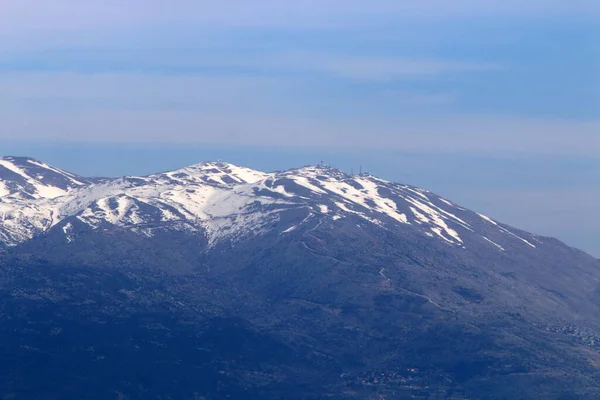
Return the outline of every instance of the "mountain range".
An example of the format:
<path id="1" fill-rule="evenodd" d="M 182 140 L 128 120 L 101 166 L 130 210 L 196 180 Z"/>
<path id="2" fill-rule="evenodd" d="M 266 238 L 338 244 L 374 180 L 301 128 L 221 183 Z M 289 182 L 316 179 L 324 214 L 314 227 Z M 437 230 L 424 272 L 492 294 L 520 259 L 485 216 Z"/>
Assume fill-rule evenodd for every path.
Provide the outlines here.
<path id="1" fill-rule="evenodd" d="M 600 261 L 553 238 L 528 233 L 461 206 L 427 190 L 365 174 L 354 175 L 323 165 L 266 173 L 222 162 L 206 162 L 169 172 L 116 178 L 86 178 L 27 157 L 0 157 L 0 359 L 0 398 L 181 399 L 586 399 L 600 398 Z"/>

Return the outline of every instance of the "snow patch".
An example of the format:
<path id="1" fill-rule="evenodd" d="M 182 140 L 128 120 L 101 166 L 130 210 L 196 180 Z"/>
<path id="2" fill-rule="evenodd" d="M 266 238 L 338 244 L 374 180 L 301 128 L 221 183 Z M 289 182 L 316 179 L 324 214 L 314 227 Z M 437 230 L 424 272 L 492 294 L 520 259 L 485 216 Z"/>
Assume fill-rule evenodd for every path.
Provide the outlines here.
<path id="1" fill-rule="evenodd" d="M 69 222 L 62 227 L 63 232 L 68 243 L 71 243 L 73 240 L 72 232 L 73 228 L 73 226 L 71 222 Z"/>
<path id="2" fill-rule="evenodd" d="M 499 250 L 504 251 L 506 250 L 503 247 L 496 243 L 484 236 L 482 236 L 484 240 L 485 240 L 498 248 Z"/>
<path id="3" fill-rule="evenodd" d="M 24 170 L 15 165 L 11 162 L 4 159 L 0 159 L 0 165 L 14 173 L 20 176 L 30 185 L 35 189 L 33 196 L 37 198 L 45 198 L 50 199 L 54 198 L 59 197 L 67 193 L 66 191 L 59 188 L 45 185 L 39 182 L 32 177 L 27 174 Z"/>
<path id="4" fill-rule="evenodd" d="M 0 198 L 3 197 L 7 196 L 11 193 L 10 192 L 7 188 L 4 182 L 2 181 L 0 181 Z"/>
<path id="5" fill-rule="evenodd" d="M 28 163 L 45 169 L 50 170 L 58 174 L 63 176 L 68 179 L 73 183 L 80 186 L 84 185 L 84 183 L 80 181 L 77 180 L 73 174 L 67 172 L 53 167 L 47 164 L 33 160 L 27 160 Z"/>
<path id="6" fill-rule="evenodd" d="M 510 235 L 520 240 L 525 243 L 529 246 L 533 248 L 537 247 L 525 239 L 511 232 L 507 229 L 502 227 L 499 225 L 494 221 L 488 217 L 482 214 L 478 214 L 481 218 L 494 225 L 498 227 L 501 231 Z"/>
<path id="7" fill-rule="evenodd" d="M 293 179 L 297 184 L 306 188 L 314 192 L 322 194 L 327 194 L 327 192 L 311 183 L 308 178 L 304 177 L 294 177 Z"/>
<path id="8" fill-rule="evenodd" d="M 432 224 L 436 225 L 436 227 L 432 227 L 430 230 L 439 236 L 446 241 L 451 242 L 457 241 L 455 242 L 463 243 L 463 241 L 459 235 L 454 229 L 450 228 L 444 220 L 442 215 L 438 211 L 431 207 L 415 199 L 410 197 L 406 197 L 405 200 L 425 214 L 428 215 L 427 221 L 422 222 L 427 222 L 431 221 Z M 443 233 L 453 238 L 454 240 L 449 240 Z"/>

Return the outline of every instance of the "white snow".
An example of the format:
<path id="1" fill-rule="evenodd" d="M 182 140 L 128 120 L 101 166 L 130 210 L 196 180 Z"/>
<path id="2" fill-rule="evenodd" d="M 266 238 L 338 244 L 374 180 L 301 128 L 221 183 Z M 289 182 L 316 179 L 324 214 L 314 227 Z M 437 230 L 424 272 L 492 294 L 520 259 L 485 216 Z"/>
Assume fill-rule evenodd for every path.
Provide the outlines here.
<path id="1" fill-rule="evenodd" d="M 282 195 L 286 197 L 295 197 L 295 195 L 286 191 L 284 186 L 283 185 L 279 185 L 273 188 L 269 188 L 269 190 Z M 262 186 L 262 188 L 267 188 L 264 186 Z"/>
<path id="2" fill-rule="evenodd" d="M 528 245 L 533 248 L 537 247 L 525 239 L 504 228 L 500 226 L 494 221 L 488 217 L 482 214 L 478 214 L 481 218 L 492 224 L 496 226 L 502 231 L 522 241 Z"/>
<path id="3" fill-rule="evenodd" d="M 1 165 L 12 172 L 21 176 L 27 180 L 31 180 L 31 177 L 30 177 L 21 169 L 12 163 L 7 160 L 1 159 L 0 160 L 0 165 Z"/>
<path id="4" fill-rule="evenodd" d="M 420 224 L 425 223 L 429 223 L 430 221 L 426 216 L 418 211 L 413 207 L 410 207 L 410 208 L 412 212 L 417 218 L 417 223 Z"/>
<path id="5" fill-rule="evenodd" d="M 66 239 L 69 243 L 73 241 L 72 232 L 73 227 L 71 223 L 70 222 L 66 224 L 62 227 L 62 229 Z"/>
<path id="6" fill-rule="evenodd" d="M 483 219 L 492 224 L 497 226 L 497 223 L 490 218 L 482 214 L 478 214 L 480 213 L 476 214 L 478 215 Z"/>
<path id="7" fill-rule="evenodd" d="M 0 165 L 16 174 L 20 176 L 29 184 L 35 189 L 33 196 L 37 198 L 45 198 L 50 199 L 62 196 L 67 193 L 66 191 L 57 187 L 49 186 L 43 184 L 27 174 L 24 170 L 20 168 L 8 160 L 4 159 L 0 159 Z M 11 193 L 5 193 L 5 195 L 9 195 Z"/>
<path id="8" fill-rule="evenodd" d="M 39 184 L 35 184 L 34 186 L 35 186 L 37 193 L 40 197 L 50 199 L 56 198 L 62 196 L 64 196 L 67 192 L 59 188 L 55 187 L 47 186 Z"/>
<path id="9" fill-rule="evenodd" d="M 483 237 L 482 235 L 483 239 L 497 247 L 499 250 L 504 251 L 506 250 L 503 247 L 496 243 L 484 236 Z"/>
<path id="10" fill-rule="evenodd" d="M 404 224 L 409 224 L 405 214 L 398 212 L 396 204 L 392 200 L 381 197 L 378 192 L 378 186 L 374 183 L 366 179 L 356 178 L 355 181 L 361 185 L 364 189 L 358 189 L 343 181 L 330 180 L 321 182 L 324 188 L 328 191 L 338 195 L 343 198 L 349 203 L 354 203 L 363 207 L 386 215 Z"/>
<path id="11" fill-rule="evenodd" d="M 284 230 L 283 233 L 288 233 L 293 231 L 293 230 L 297 229 L 298 225 L 295 225 L 291 226 L 291 227 Z"/>
<path id="12" fill-rule="evenodd" d="M 318 205 L 320 212 L 324 214 L 328 213 L 329 210 L 327 205 L 319 204 L 321 205 Z"/>
<path id="13" fill-rule="evenodd" d="M 296 183 L 304 187 L 305 187 L 314 192 L 322 194 L 327 194 L 327 192 L 309 182 L 309 179 L 305 177 L 295 177 L 294 180 Z"/>
<path id="14" fill-rule="evenodd" d="M 309 220 L 313 217 L 313 213 L 309 213 L 301 222 L 290 227 L 284 230 L 283 233 L 288 233 L 292 231 L 297 229 L 300 226 Z M 309 231 L 309 232 L 315 229 L 317 227 L 315 227 L 310 230 Z M 316 225 L 319 226 L 321 222 L 319 221 L 320 222 Z"/>
<path id="15" fill-rule="evenodd" d="M 1 218 L 0 229 L 0 240 L 4 243 L 10 246 L 18 244 L 31 238 L 37 233 L 45 231 L 52 226 L 52 210 L 42 205 L 16 199 L 9 203 L 5 202 L 0 202 L 0 214 Z"/>
<path id="16" fill-rule="evenodd" d="M 230 186 L 233 184 L 254 183 L 267 178 L 270 174 L 265 173 L 247 168 L 220 162 L 207 162 L 160 174 L 154 174 L 149 176 L 150 179 L 155 181 L 158 179 L 164 182 L 166 177 L 170 180 L 178 182 L 182 184 L 197 183 L 214 183 L 224 186 Z"/>
<path id="17" fill-rule="evenodd" d="M 450 228 L 444 220 L 444 216 L 435 209 L 426 204 L 424 204 L 417 200 L 408 196 L 404 199 L 408 202 L 414 206 L 426 215 L 428 216 L 422 219 L 423 222 L 430 222 L 437 226 L 431 228 L 431 232 L 432 231 L 446 241 L 453 242 L 450 240 L 444 235 L 444 233 L 452 238 L 459 243 L 463 243 L 463 241 L 459 235 L 454 229 Z"/>
<path id="18" fill-rule="evenodd" d="M 264 179 L 270 175 L 262 172 L 243 167 L 239 167 L 231 164 L 229 164 L 230 168 L 232 171 L 232 175 L 240 179 L 246 183 L 254 183 Z"/>
<path id="19" fill-rule="evenodd" d="M 77 180 L 76 180 L 74 175 L 65 171 L 55 168 L 47 164 L 35 161 L 36 160 L 28 160 L 27 162 L 33 165 L 44 168 L 45 169 L 50 170 L 65 177 L 75 184 L 78 185 L 83 185 L 85 184 L 81 182 Z"/>
<path id="20" fill-rule="evenodd" d="M 406 186 L 405 188 L 413 193 L 418 195 L 419 196 L 423 199 L 429 202 L 430 201 L 428 197 L 424 194 L 417 190 L 413 188 Z"/>
<path id="21" fill-rule="evenodd" d="M 7 196 L 11 193 L 10 192 L 7 188 L 5 183 L 2 181 L 0 181 L 0 198 L 3 197 Z"/>
<path id="22" fill-rule="evenodd" d="M 0 181 L 0 241 L 12 245 L 25 241 L 57 224 L 66 217 L 73 216 L 94 228 L 109 224 L 127 228 L 146 236 L 152 236 L 153 230 L 148 225 L 159 226 L 159 222 L 168 223 L 169 229 L 202 232 L 212 246 L 222 240 L 238 240 L 249 235 L 258 235 L 278 221 L 281 210 L 305 208 L 312 210 L 311 215 L 338 220 L 351 214 L 387 229 L 395 229 L 402 225 L 410 225 L 426 236 L 437 238 L 450 245 L 464 246 L 465 238 L 460 235 L 467 231 L 474 231 L 469 223 L 455 214 L 456 210 L 464 211 L 461 215 L 469 215 L 467 211 L 448 201 L 440 198 L 430 192 L 404 185 L 399 185 L 371 176 L 348 176 L 338 171 L 320 167 L 309 167 L 278 173 L 266 173 L 225 163 L 203 163 L 173 171 L 142 177 L 127 177 L 94 184 L 84 184 L 69 173 L 39 162 L 29 161 L 33 165 L 64 176 L 74 185 L 68 191 L 43 185 L 8 160 L 0 158 L 0 164 L 24 178 L 35 187 L 37 199 L 33 200 L 11 196 L 5 183 Z M 498 229 L 534 247 L 531 243 L 499 225 L 488 217 L 478 215 Z M 298 187 L 272 183 L 287 178 L 308 191 L 296 194 Z M 304 224 L 307 220 L 283 230 L 283 234 L 292 232 Z M 504 251 L 502 247 L 481 234 L 484 240 Z M 72 225 L 64 225 L 65 235 Z"/>
<path id="23" fill-rule="evenodd" d="M 444 234 L 445 233 L 443 229 L 439 227 L 432 227 L 430 230 L 436 234 L 438 236 L 444 240 L 449 243 L 454 243 L 454 241 L 446 237 Z"/>
<path id="24" fill-rule="evenodd" d="M 502 227 L 498 226 L 502 231 L 522 241 L 532 248 L 536 248 L 537 247 L 525 239 L 517 235 Z"/>

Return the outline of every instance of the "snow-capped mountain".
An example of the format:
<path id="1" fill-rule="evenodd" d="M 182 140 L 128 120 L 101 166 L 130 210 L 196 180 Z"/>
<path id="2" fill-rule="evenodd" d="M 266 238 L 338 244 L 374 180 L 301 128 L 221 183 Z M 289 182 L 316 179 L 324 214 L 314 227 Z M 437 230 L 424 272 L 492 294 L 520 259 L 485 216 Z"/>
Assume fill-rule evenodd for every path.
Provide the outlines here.
<path id="1" fill-rule="evenodd" d="M 0 159 L 0 242 L 7 246 L 15 246 L 60 225 L 68 241 L 71 217 L 95 229 L 117 227 L 126 229 L 151 237 L 156 230 L 176 230 L 204 233 L 211 245 L 223 240 L 233 241 L 263 231 L 277 222 L 282 234 L 291 233 L 301 225 L 313 220 L 337 220 L 350 217 L 357 217 L 384 229 L 413 231 L 452 246 L 468 247 L 470 242 L 483 242 L 499 252 L 516 245 L 534 249 L 540 239 L 499 224 L 487 217 L 467 210 L 426 190 L 386 181 L 370 175 L 353 176 L 330 167 L 308 166 L 282 172 L 266 173 L 221 162 L 207 162 L 173 171 L 146 176 L 99 180 L 83 178 L 29 158 L 4 157 Z M 302 217 L 283 219 L 282 214 L 295 210 Z"/>
<path id="2" fill-rule="evenodd" d="M 0 157 L 0 244 L 0 344 L 0 357 L 13 363 L 0 372 L 0 398 L 159 398 L 343 400 L 380 398 L 533 399 L 600 398 L 600 266 L 598 260 L 555 239 L 525 233 L 460 206 L 429 191 L 365 174 L 353 175 L 326 166 L 307 166 L 280 172 L 266 173 L 221 162 L 208 162 L 158 174 L 107 179 L 82 178 L 34 159 Z M 39 381 L 51 371 L 51 379 Z"/>
<path id="3" fill-rule="evenodd" d="M 0 244 L 7 245 L 14 245 L 27 240 L 49 229 L 55 222 L 53 206 L 49 205 L 57 198 L 64 199 L 66 195 L 79 188 L 86 188 L 97 180 L 83 178 L 47 164 L 27 157 L 0 157 Z"/>
<path id="4" fill-rule="evenodd" d="M 66 194 L 74 188 L 81 187 L 91 183 L 90 180 L 83 178 L 36 160 L 25 157 L 0 157 L 0 197 L 6 201 L 9 199 L 21 199 L 25 200 L 44 199 L 50 199 L 62 196 Z"/>
<path id="5" fill-rule="evenodd" d="M 234 240 L 260 231 L 281 218 L 280 213 L 294 209 L 304 212 L 304 218 L 282 227 L 282 233 L 288 233 L 312 219 L 328 218 L 332 220 L 355 216 L 386 229 L 411 229 L 429 237 L 456 246 L 467 247 L 469 240 L 482 240 L 502 252 L 508 243 L 518 243 L 534 249 L 539 238 L 514 232 L 484 216 L 469 211 L 423 189 L 392 183 L 370 175 L 352 176 L 330 167 L 312 166 L 276 173 L 265 173 L 221 162 L 207 162 L 174 171 L 140 177 L 126 177 L 95 182 L 27 158 L 6 157 L 0 160 L 3 171 L 0 182 L 0 241 L 9 246 L 16 245 L 45 232 L 72 217 L 94 228 L 113 226 L 128 229 L 149 236 L 155 229 L 170 229 L 203 232 L 211 243 L 224 239 Z M 62 227 L 68 240 L 68 227 Z"/>

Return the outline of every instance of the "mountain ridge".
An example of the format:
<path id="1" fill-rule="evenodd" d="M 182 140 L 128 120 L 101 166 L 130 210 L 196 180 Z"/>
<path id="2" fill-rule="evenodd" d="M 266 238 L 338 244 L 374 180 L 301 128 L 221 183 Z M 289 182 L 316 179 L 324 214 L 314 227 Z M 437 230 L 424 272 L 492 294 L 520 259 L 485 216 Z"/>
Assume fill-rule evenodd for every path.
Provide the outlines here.
<path id="1" fill-rule="evenodd" d="M 281 208 L 289 206 L 305 207 L 310 201 L 324 199 L 323 204 L 309 204 L 315 213 L 332 214 L 332 218 L 339 218 L 353 213 L 380 225 L 400 224 L 430 227 L 425 234 L 459 246 L 462 240 L 455 227 L 473 231 L 457 214 L 468 210 L 426 190 L 407 185 L 393 183 L 367 174 L 350 175 L 334 168 L 322 166 L 306 166 L 278 172 L 266 173 L 222 162 L 204 162 L 176 170 L 142 176 L 128 176 L 98 180 L 83 177 L 76 185 L 57 187 L 58 196 L 42 196 L 27 198 L 26 193 L 11 193 L 0 197 L 3 220 L 23 221 L 23 219 L 35 220 L 38 224 L 28 230 L 5 228 L 0 240 L 9 246 L 18 244 L 50 229 L 66 217 L 75 216 L 92 225 L 103 222 L 134 225 L 148 220 L 149 216 L 135 213 L 142 208 L 152 208 L 162 222 L 205 220 L 212 220 L 217 227 L 212 227 L 220 231 L 219 222 L 234 214 L 242 219 L 251 203 L 258 202 Z M 482 221 L 534 248 L 539 236 L 528 234 L 527 240 L 484 215 L 478 214 Z M 60 171 L 68 177 L 77 176 L 32 159 L 21 159 L 43 166 L 48 170 Z M 485 241 L 503 252 L 505 247 L 486 236 L 482 236 Z M 6 179 L 0 181 L 5 187 L 13 182 Z M 229 225 L 233 230 L 241 226 L 230 221 Z M 15 158 L 2 157 L 0 163 L 10 160 L 14 162 Z M 210 235 L 211 228 L 204 226 L 205 231 Z"/>

